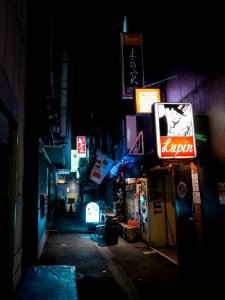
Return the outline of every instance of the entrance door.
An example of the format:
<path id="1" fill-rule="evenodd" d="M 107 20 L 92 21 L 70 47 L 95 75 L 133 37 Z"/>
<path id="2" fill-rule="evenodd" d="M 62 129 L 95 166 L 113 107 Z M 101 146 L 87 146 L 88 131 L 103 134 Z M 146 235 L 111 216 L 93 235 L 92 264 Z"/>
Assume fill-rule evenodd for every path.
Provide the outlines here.
<path id="1" fill-rule="evenodd" d="M 177 229 L 177 236 L 178 256 L 179 264 L 186 268 L 190 268 L 193 266 L 195 243 L 195 226 L 194 217 L 193 202 L 192 191 L 191 170 L 189 165 L 180 164 L 175 167 L 174 172 L 174 181 L 176 197 L 176 207 Z"/>
<path id="2" fill-rule="evenodd" d="M 154 174 L 150 180 L 150 191 L 149 214 L 150 238 L 150 245 L 154 247 L 169 247 L 175 249 L 177 244 L 176 231 L 176 213 L 175 202 L 174 187 L 173 176 L 172 172 L 167 172 L 161 171 Z"/>

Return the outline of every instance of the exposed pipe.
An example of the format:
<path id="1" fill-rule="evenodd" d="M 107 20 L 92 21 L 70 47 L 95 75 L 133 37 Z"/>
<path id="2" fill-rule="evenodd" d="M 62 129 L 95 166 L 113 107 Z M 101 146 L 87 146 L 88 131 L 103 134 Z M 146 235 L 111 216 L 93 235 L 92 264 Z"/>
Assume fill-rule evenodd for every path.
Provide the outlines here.
<path id="1" fill-rule="evenodd" d="M 68 68 L 68 53 L 67 45 L 64 45 L 62 52 L 61 72 L 61 124 L 60 128 L 61 128 L 60 136 L 62 137 L 66 137 L 67 135 L 67 88 L 68 82 L 67 84 Z"/>

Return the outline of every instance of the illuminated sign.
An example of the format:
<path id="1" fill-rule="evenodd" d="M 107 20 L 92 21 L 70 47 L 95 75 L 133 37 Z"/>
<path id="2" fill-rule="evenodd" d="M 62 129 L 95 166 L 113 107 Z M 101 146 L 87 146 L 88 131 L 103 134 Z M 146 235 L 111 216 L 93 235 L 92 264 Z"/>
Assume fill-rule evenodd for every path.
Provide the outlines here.
<path id="1" fill-rule="evenodd" d="M 86 137 L 84 136 L 77 136 L 77 156 L 81 158 L 82 157 L 86 157 Z"/>
<path id="2" fill-rule="evenodd" d="M 136 113 L 139 114 L 146 114 L 152 113 L 152 105 L 157 102 L 160 102 L 160 89 L 141 88 L 136 88 L 135 91 L 135 95 Z"/>
<path id="3" fill-rule="evenodd" d="M 98 204 L 94 202 L 91 202 L 87 204 L 86 209 L 86 220 L 87 224 L 89 222 L 99 222 L 99 206 Z"/>
<path id="4" fill-rule="evenodd" d="M 155 103 L 154 107 L 155 109 L 155 121 L 156 129 L 157 149 L 157 153 L 159 158 L 171 158 L 175 159 L 184 158 L 191 158 L 196 157 L 196 145 L 194 135 L 194 125 L 193 120 L 192 105 L 189 103 Z"/>
<path id="5" fill-rule="evenodd" d="M 79 163 L 79 159 L 77 155 L 77 150 L 71 150 L 71 172 L 76 172 L 78 169 Z"/>

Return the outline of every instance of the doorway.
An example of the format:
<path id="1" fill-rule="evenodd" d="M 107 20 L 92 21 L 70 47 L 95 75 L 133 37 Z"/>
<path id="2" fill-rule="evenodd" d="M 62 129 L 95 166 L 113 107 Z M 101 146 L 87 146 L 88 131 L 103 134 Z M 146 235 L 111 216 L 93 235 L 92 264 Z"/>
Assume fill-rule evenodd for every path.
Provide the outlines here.
<path id="1" fill-rule="evenodd" d="M 179 263 L 182 267 L 190 269 L 193 265 L 194 261 L 195 245 L 196 236 L 195 229 L 195 222 L 193 201 L 192 190 L 191 170 L 190 165 L 186 165 L 181 163 L 175 166 L 174 171 L 174 181 L 176 201 L 176 215 L 177 229 L 178 251 L 178 255 Z"/>
<path id="2" fill-rule="evenodd" d="M 176 216 L 175 195 L 173 177 L 173 171 L 167 172 L 163 171 L 159 171 L 154 174 L 149 181 L 150 196 L 149 207 L 149 212 L 150 240 L 150 246 L 157 247 L 167 247 L 176 248 L 177 246 Z"/>

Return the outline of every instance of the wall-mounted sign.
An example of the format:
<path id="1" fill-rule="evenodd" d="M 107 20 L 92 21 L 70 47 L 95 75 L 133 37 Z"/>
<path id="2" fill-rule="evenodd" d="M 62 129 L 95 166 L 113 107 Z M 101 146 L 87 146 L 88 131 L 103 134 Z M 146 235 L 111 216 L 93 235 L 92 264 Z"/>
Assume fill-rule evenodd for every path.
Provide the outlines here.
<path id="1" fill-rule="evenodd" d="M 77 156 L 81 158 L 82 156 L 83 158 L 86 157 L 86 137 L 84 136 L 77 136 L 76 142 L 77 144 Z"/>
<path id="2" fill-rule="evenodd" d="M 134 99 L 134 89 L 138 87 L 143 87 L 144 85 L 143 59 L 142 38 L 142 34 L 121 33 L 121 53 L 122 85 L 122 99 Z"/>
<path id="3" fill-rule="evenodd" d="M 192 105 L 189 103 L 154 103 L 155 115 L 156 134 L 157 146 L 157 153 L 159 158 L 191 158 L 196 157 L 196 146 L 194 134 L 194 125 L 193 120 Z"/>
<path id="4" fill-rule="evenodd" d="M 160 89 L 141 88 L 136 88 L 135 91 L 135 98 L 136 110 L 136 114 L 147 114 L 152 113 L 152 105 L 157 102 L 160 102 Z"/>

